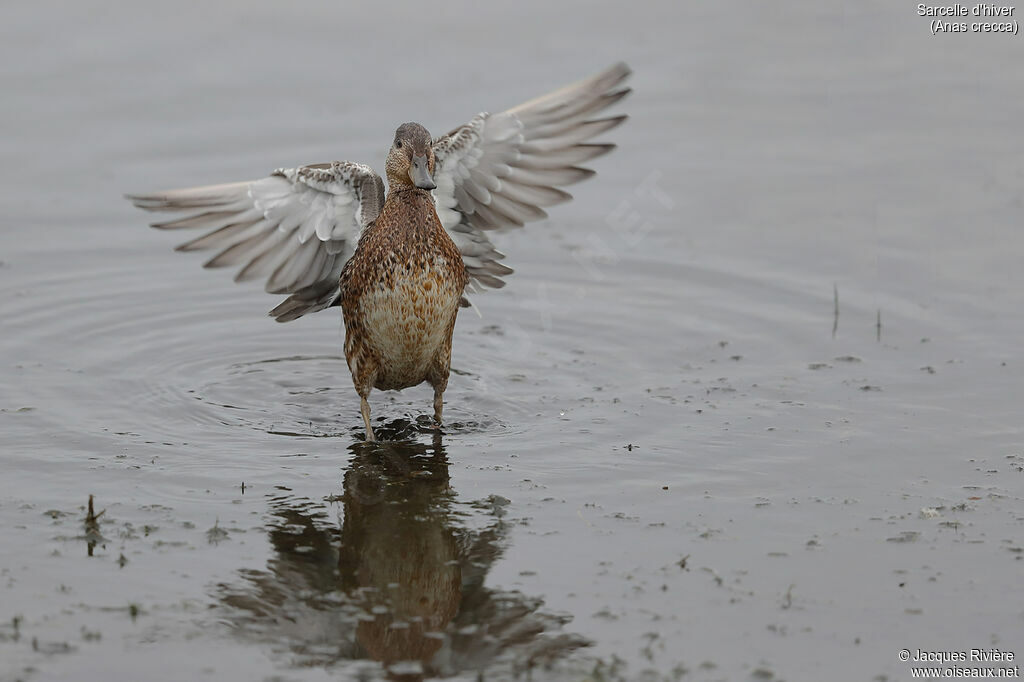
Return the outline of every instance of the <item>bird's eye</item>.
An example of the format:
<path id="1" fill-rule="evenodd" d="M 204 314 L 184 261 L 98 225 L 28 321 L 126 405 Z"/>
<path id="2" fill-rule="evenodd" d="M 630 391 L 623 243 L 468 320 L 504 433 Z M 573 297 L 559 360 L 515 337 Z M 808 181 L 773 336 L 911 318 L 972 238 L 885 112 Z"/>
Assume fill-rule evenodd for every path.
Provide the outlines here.
<path id="1" fill-rule="evenodd" d="M 400 149 L 402 146 L 402 144 L 400 140 L 398 141 L 396 141 L 395 144 L 396 148 Z"/>

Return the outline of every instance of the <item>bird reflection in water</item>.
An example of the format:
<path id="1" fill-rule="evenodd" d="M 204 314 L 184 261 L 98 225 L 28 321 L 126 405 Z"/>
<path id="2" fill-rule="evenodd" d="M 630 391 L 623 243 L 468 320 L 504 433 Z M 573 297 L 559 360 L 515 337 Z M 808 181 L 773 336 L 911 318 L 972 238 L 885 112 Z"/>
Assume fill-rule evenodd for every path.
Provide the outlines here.
<path id="1" fill-rule="evenodd" d="M 266 570 L 241 571 L 241 580 L 217 587 L 227 618 L 241 636 L 267 644 L 273 652 L 296 666 L 325 666 L 359 674 L 365 679 L 418 680 L 455 675 L 463 671 L 480 671 L 484 679 L 514 678 L 538 667 L 546 667 L 588 642 L 576 635 L 559 632 L 570 618 L 543 612 L 541 599 L 485 587 L 486 573 L 507 548 L 507 525 L 502 519 L 507 501 L 493 496 L 470 504 L 458 502 L 449 484 L 448 459 L 438 434 L 431 444 L 396 439 L 418 433 L 414 424 L 398 420 L 381 430 L 379 443 L 355 443 L 344 478 L 340 529 L 325 504 L 287 494 L 271 497 L 268 527 L 273 553 Z"/>
<path id="2" fill-rule="evenodd" d="M 456 537 L 450 522 L 452 495 L 449 485 L 448 464 L 438 439 L 429 457 L 403 444 L 388 443 L 381 447 L 360 448 L 364 454 L 351 464 L 344 477 L 344 515 L 339 562 L 341 587 L 364 608 L 357 627 L 356 639 L 369 655 L 391 669 L 400 661 L 429 662 L 444 643 L 441 634 L 458 612 L 462 589 Z"/>

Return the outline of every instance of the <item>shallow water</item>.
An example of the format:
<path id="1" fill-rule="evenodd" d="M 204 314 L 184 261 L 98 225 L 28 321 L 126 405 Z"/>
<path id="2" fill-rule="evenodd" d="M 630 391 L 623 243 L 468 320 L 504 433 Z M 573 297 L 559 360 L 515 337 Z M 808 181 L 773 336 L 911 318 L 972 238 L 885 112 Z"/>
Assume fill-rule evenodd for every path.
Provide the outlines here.
<path id="1" fill-rule="evenodd" d="M 0 33 L 5 149 L 0 206 L 0 680 L 361 679 L 393 678 L 531 679 L 908 679 L 898 650 L 1020 649 L 1024 447 L 1021 442 L 1022 158 L 1017 140 L 1024 109 L 1017 37 L 931 34 L 911 4 L 657 3 L 632 10 L 581 3 L 557 18 L 529 1 L 498 11 L 467 3 L 417 11 L 240 3 L 141 10 L 127 3 L 8 8 Z M 152 231 L 120 193 L 261 176 L 275 167 L 340 158 L 380 164 L 395 124 L 414 117 L 438 133 L 485 109 L 498 110 L 619 60 L 634 67 L 634 94 L 620 106 L 632 120 L 608 136 L 621 146 L 551 219 L 497 239 L 516 271 L 507 288 L 475 299 L 484 317 L 463 313 L 457 326 L 445 432 L 438 440 L 427 426 L 429 388 L 373 394 L 384 445 L 363 446 L 357 400 L 341 356 L 340 316 L 333 310 L 283 326 L 264 316 L 276 300 L 169 250 L 184 237 Z M 85 523 L 90 494 L 100 518 Z"/>

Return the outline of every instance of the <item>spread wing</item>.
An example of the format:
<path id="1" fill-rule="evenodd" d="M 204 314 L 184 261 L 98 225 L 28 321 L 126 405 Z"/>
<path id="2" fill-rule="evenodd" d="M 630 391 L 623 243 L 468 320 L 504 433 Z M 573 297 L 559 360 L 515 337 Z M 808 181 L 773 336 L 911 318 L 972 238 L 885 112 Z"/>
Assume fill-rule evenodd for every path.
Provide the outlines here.
<path id="1" fill-rule="evenodd" d="M 383 180 L 368 166 L 344 161 L 278 170 L 268 177 L 253 181 L 127 196 L 137 207 L 151 211 L 184 212 L 185 216 L 151 224 L 160 229 L 203 228 L 206 233 L 176 248 L 180 251 L 219 249 L 218 253 L 205 263 L 205 267 L 240 266 L 234 281 L 266 278 L 266 292 L 291 295 L 269 313 L 282 323 L 333 305 L 338 300 L 340 271 L 355 249 L 361 230 L 377 219 L 384 201 Z"/>
<path id="2" fill-rule="evenodd" d="M 484 287 L 504 287 L 501 277 L 513 271 L 499 262 L 505 257 L 495 249 L 485 231 L 515 227 L 547 216 L 543 208 L 567 201 L 572 197 L 561 188 L 592 176 L 595 172 L 577 165 L 613 150 L 614 145 L 589 143 L 592 138 L 620 124 L 627 116 L 594 118 L 631 91 L 621 86 L 631 71 L 621 62 L 592 77 L 497 114 L 482 113 L 451 132 L 433 141 L 436 163 L 434 178 L 437 188 L 434 192 L 438 215 L 462 253 L 471 281 L 468 290 L 479 291 Z"/>

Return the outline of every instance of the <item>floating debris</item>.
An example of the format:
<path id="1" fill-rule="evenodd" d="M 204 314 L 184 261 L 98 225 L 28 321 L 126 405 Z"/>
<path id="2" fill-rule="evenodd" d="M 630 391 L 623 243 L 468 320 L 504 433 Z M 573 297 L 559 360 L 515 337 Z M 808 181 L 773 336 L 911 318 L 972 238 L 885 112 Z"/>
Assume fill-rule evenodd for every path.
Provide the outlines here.
<path id="1" fill-rule="evenodd" d="M 74 653 L 78 649 L 67 642 L 41 642 L 36 638 L 32 638 L 32 650 L 35 652 L 50 655 Z"/>

